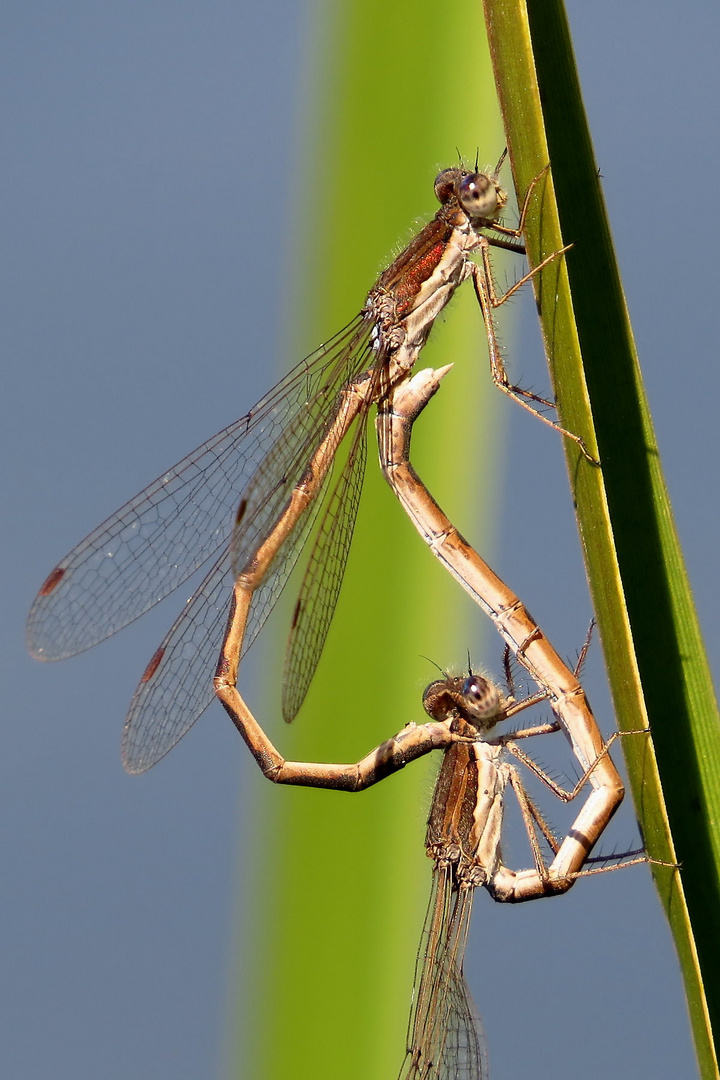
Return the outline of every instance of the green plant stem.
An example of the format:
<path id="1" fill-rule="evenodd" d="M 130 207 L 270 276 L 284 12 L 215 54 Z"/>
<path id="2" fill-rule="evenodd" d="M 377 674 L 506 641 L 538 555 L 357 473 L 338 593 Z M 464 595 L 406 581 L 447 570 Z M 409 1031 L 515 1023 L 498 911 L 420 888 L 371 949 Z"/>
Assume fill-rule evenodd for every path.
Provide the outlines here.
<path id="1" fill-rule="evenodd" d="M 657 865 L 653 871 L 673 932 L 683 971 L 698 1059 L 704 1077 L 718 1076 L 714 1036 L 720 1029 L 720 967 L 717 963 L 720 917 L 720 722 L 705 652 L 673 521 L 613 250 L 562 0 L 486 0 L 485 8 L 494 67 L 516 182 L 521 192 L 549 161 L 552 167 L 528 226 L 528 246 L 532 261 L 571 242 L 573 246 L 562 266 L 542 282 L 539 297 L 544 336 L 562 422 L 598 453 L 603 467 L 592 469 L 569 441 L 566 452 L 582 545 L 620 729 L 630 732 L 649 725 L 653 737 L 631 735 L 622 740 L 635 804 L 650 856 L 682 865 L 682 873 Z"/>
<path id="2" fill-rule="evenodd" d="M 361 795 L 272 787 L 257 776 L 248 778 L 260 828 L 249 867 L 255 887 L 247 933 L 252 934 L 238 1036 L 238 1076 L 356 1080 L 395 1075 L 402 1060 L 415 957 L 431 878 L 423 840 L 434 763 L 427 759 Z M 455 0 L 439 7 L 429 0 L 389 4 L 380 0 L 355 0 L 342 4 L 318 3 L 314 20 L 313 113 L 305 133 L 305 175 L 287 178 L 301 193 L 298 203 L 299 240 L 292 281 L 295 289 L 291 363 L 346 323 L 360 308 L 379 271 L 407 241 L 419 217 L 426 221 L 437 209 L 432 186 L 437 169 L 457 160 L 457 145 L 473 158 L 479 141 L 497 158 L 502 139 L 481 15 Z M 379 475 L 371 427 L 366 481 L 348 569 L 327 646 L 306 704 L 292 728 L 277 729 L 278 703 L 266 697 L 256 712 L 284 755 L 293 760 L 354 761 L 408 722 L 422 720 L 421 692 L 435 674 L 425 655 L 446 666 L 477 647 L 477 631 L 469 635 L 470 620 L 485 630 L 483 617 L 429 553 Z M 499 440 L 484 361 L 482 319 L 469 289 L 434 330 L 421 366 L 462 357 L 415 436 L 412 449 L 420 471 L 450 510 L 463 508 L 462 525 L 487 544 L 489 527 L 467 519 L 467 490 L 479 507 L 494 501 L 492 447 Z M 457 116 L 469 64 L 487 106 L 483 127 L 472 112 Z M 457 67 L 453 45 L 460 26 L 468 41 L 463 69 Z M 456 417 L 472 399 L 475 423 L 459 426 Z M 447 459 L 473 462 L 464 476 L 447 468 Z M 283 669 L 279 657 L 267 677 Z M 425 57 L 435 58 L 429 75 Z"/>

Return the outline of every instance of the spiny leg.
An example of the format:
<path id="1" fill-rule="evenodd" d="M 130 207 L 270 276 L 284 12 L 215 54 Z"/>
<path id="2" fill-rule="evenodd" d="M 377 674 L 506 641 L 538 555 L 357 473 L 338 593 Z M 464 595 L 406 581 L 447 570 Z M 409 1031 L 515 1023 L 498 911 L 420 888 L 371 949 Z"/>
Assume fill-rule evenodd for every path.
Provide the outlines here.
<path id="1" fill-rule="evenodd" d="M 485 238 L 481 248 L 482 265 L 472 264 L 471 274 L 475 291 L 483 316 L 488 344 L 491 373 L 494 383 L 500 390 L 542 421 L 576 443 L 588 462 L 596 466 L 600 463 L 588 450 L 582 437 L 570 431 L 535 408 L 531 402 L 555 409 L 554 402 L 510 382 L 503 361 L 494 318 L 494 311 L 504 303 L 525 284 L 551 262 L 569 249 L 566 247 L 550 255 L 525 275 L 501 296 L 496 293 L 489 253 L 489 241 Z"/>

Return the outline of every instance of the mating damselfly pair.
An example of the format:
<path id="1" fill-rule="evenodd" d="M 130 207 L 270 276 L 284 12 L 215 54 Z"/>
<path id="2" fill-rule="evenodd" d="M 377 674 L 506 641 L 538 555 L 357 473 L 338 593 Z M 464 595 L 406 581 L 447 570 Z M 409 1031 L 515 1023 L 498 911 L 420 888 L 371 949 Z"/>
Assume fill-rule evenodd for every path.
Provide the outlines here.
<path id="1" fill-rule="evenodd" d="M 451 525 L 408 462 L 412 425 L 449 370 L 412 372 L 435 321 L 460 285 L 470 278 L 485 321 L 493 381 L 530 411 L 551 403 L 512 384 L 505 372 L 494 323 L 494 310 L 561 253 L 553 253 L 500 296 L 495 290 L 489 249 L 495 246 L 523 253 L 521 239 L 532 194 L 548 174 L 537 176 L 526 194 L 517 228 L 508 228 L 498 220 L 508 199 L 498 180 L 505 154 L 493 171 L 446 168 L 434 181 L 440 209 L 377 281 L 360 312 L 339 333 L 299 365 L 245 415 L 157 479 L 89 535 L 55 567 L 39 591 L 28 620 L 28 645 L 37 659 L 59 659 L 87 649 L 139 617 L 205 565 L 207 574 L 146 667 L 131 704 L 123 736 L 123 759 L 130 772 L 143 772 L 167 753 L 217 695 L 266 776 L 277 782 L 359 791 L 434 748 L 465 757 L 475 771 L 491 770 L 498 797 L 474 836 L 442 838 L 443 886 L 436 885 L 436 895 L 464 895 L 478 883 L 494 888 L 497 899 L 522 900 L 564 891 L 573 884 L 624 791 L 579 683 L 520 602 Z M 533 700 L 547 700 L 557 719 L 527 734 L 564 730 L 592 790 L 563 843 L 555 842 L 526 801 L 530 836 L 539 832 L 553 854 L 548 866 L 536 837 L 533 847 L 534 868 L 517 874 L 502 867 L 498 850 L 504 787 L 523 790 L 516 773 L 500 760 L 510 742 L 487 735 L 499 720 L 513 715 L 513 701 L 493 689 L 490 713 L 468 711 L 468 691 L 456 689 L 431 708 L 431 720 L 407 728 L 355 765 L 285 762 L 245 703 L 237 688 L 239 660 L 257 636 L 307 542 L 311 549 L 292 619 L 283 684 L 283 714 L 288 721 L 297 714 L 317 666 L 341 586 L 365 468 L 368 415 L 375 405 L 381 468 L 399 500 L 435 554 L 494 621 L 508 648 L 539 687 Z M 465 1020 L 441 1021 L 431 1054 L 410 1046 L 403 1076 L 449 1077 L 473 1030 L 469 1011 Z M 457 990 L 462 950 L 456 947 L 445 980 Z M 591 468 L 595 463 L 578 436 L 558 428 L 576 443 Z M 440 922 L 438 932 L 459 942 L 457 927 Z M 341 466 L 333 470 L 341 444 L 349 445 Z M 427 948 L 429 971 L 437 972 L 432 946 Z"/>

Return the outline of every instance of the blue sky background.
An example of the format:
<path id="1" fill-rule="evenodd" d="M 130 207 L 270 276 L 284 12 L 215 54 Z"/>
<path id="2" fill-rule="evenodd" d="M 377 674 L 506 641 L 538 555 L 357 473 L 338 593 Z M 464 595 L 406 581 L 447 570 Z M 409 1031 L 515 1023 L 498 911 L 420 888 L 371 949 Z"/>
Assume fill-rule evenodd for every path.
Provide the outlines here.
<path id="1" fill-rule="evenodd" d="M 124 775 L 117 754 L 125 706 L 174 611 L 170 604 L 107 645 L 63 665 L 36 665 L 23 651 L 23 621 L 34 591 L 60 556 L 94 525 L 159 472 L 248 408 L 281 371 L 278 293 L 286 283 L 307 17 L 302 4 L 146 3 L 29 2 L 5 7 L 0 55 L 3 96 L 3 420 L 3 712 L 1 734 L 0 1033 L 5 1073 L 16 1080 L 223 1077 L 229 985 L 235 948 L 232 915 L 242 889 L 238 867 L 252 830 L 252 808 L 244 803 L 242 779 L 253 766 L 218 706 L 162 765 L 140 780 Z M 708 1 L 682 9 L 669 2 L 591 5 L 572 0 L 569 10 L 586 102 L 665 470 L 713 667 L 717 670 L 720 633 L 716 550 L 720 510 L 717 478 L 718 338 L 717 299 L 718 51 L 720 11 Z M 680 983 L 667 929 L 647 873 L 639 868 L 584 882 L 563 900 L 507 911 L 478 896 L 467 968 L 485 1019 L 495 1080 L 511 1080 L 552 1061 L 553 1077 L 690 1076 L 694 1068 Z M 497 395 L 507 414 L 507 458 L 498 468 L 507 490 L 493 561 L 568 655 L 580 646 L 590 614 L 558 442 Z M 544 383 L 532 302 L 523 303 L 514 370 L 525 385 Z M 587 667 L 595 711 L 613 728 L 598 649 Z M 621 844 L 634 836 L 630 809 L 618 825 Z"/>

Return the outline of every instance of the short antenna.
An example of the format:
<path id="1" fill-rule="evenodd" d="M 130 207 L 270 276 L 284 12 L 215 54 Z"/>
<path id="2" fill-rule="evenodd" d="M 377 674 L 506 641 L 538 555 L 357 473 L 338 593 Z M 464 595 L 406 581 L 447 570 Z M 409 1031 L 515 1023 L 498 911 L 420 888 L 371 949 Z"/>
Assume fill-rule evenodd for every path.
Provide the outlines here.
<path id="1" fill-rule="evenodd" d="M 503 151 L 501 156 L 497 164 L 493 173 L 493 178 L 497 179 L 507 156 L 508 151 L 507 146 Z"/>

